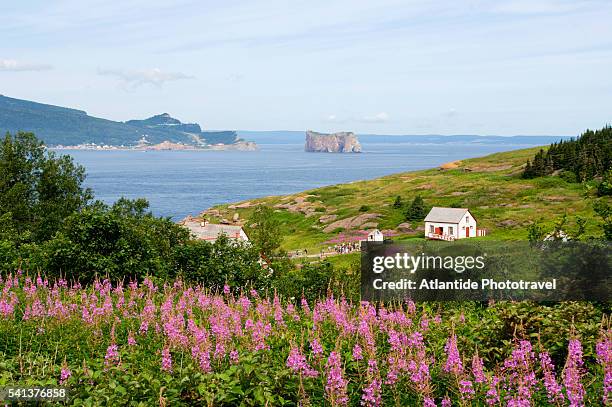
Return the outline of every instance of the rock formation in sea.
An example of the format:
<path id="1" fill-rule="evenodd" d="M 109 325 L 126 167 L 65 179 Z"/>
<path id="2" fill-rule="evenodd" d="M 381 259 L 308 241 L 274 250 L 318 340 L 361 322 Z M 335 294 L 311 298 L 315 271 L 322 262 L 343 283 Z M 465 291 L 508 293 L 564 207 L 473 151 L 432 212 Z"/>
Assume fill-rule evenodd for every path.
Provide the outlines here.
<path id="1" fill-rule="evenodd" d="M 320 133 L 308 130 L 306 134 L 305 152 L 329 152 L 352 153 L 356 153 L 361 152 L 361 146 L 357 138 L 353 132 L 340 132 L 329 134 Z"/>

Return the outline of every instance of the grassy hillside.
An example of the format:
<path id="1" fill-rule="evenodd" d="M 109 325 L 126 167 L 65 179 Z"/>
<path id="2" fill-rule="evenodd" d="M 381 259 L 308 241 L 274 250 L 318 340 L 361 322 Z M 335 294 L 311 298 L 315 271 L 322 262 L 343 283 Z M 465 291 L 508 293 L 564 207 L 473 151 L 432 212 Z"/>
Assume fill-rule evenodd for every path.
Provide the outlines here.
<path id="1" fill-rule="evenodd" d="M 406 222 L 404 218 L 404 209 L 393 209 L 394 198 L 400 194 L 404 202 L 410 202 L 416 195 L 421 195 L 427 206 L 449 206 L 469 208 L 477 219 L 479 228 L 486 228 L 489 234 L 485 239 L 527 239 L 527 226 L 536 220 L 550 226 L 564 213 L 568 214 L 569 220 L 568 229 L 575 227 L 574 216 L 578 215 L 587 219 L 587 234 L 600 235 L 598 220 L 592 208 L 592 202 L 583 184 L 569 183 L 557 176 L 551 176 L 528 180 L 519 178 L 526 161 L 538 151 L 540 147 L 494 154 L 484 157 L 453 162 L 434 169 L 396 174 L 376 179 L 320 188 L 291 195 L 268 197 L 238 204 L 218 206 L 202 213 L 213 220 L 230 219 L 237 213 L 248 223 L 248 218 L 257 204 L 269 205 L 276 208 L 275 214 L 282 223 L 285 236 L 283 247 L 288 250 L 308 248 L 317 250 L 326 245 L 322 243 L 335 237 L 340 233 L 376 227 L 385 230 L 394 230 L 398 235 L 395 239 L 423 238 L 423 222 L 412 223 L 410 231 L 405 224 L 399 231 L 398 226 Z"/>

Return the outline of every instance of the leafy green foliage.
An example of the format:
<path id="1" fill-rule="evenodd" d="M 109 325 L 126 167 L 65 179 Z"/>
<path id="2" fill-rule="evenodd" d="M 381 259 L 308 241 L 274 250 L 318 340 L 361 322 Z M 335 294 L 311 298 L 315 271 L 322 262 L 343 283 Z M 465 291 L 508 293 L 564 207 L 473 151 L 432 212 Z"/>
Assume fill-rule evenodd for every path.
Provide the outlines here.
<path id="1" fill-rule="evenodd" d="M 611 196 L 612 194 L 612 169 L 611 169 L 606 172 L 601 182 L 598 184 L 597 191 L 598 196 Z"/>
<path id="2" fill-rule="evenodd" d="M 69 156 L 58 157 L 51 152 L 47 151 L 43 144 L 31 133 L 20 132 L 15 135 L 6 134 L 0 145 L 0 229 L 21 235 L 27 240 L 40 242 L 51 237 L 69 215 L 85 207 L 92 197 L 91 191 L 81 188 L 85 177 L 84 167 L 74 164 Z"/>
<path id="3" fill-rule="evenodd" d="M 259 249 L 261 253 L 270 258 L 274 256 L 279 248 L 282 240 L 282 236 L 280 232 L 280 223 L 274 216 L 272 208 L 266 206 L 260 205 L 255 210 L 251 219 L 253 223 L 249 228 L 249 236 L 254 245 Z"/>

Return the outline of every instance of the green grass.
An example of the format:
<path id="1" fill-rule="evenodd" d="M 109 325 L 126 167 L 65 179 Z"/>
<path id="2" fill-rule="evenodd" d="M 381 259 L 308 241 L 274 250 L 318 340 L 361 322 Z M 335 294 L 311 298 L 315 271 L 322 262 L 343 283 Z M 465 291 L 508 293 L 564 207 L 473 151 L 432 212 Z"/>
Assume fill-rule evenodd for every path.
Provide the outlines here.
<path id="1" fill-rule="evenodd" d="M 596 235 L 600 233 L 597 217 L 592 208 L 592 199 L 585 197 L 585 186 L 578 183 L 569 183 L 557 176 L 546 177 L 529 180 L 521 179 L 520 174 L 527 159 L 532 157 L 541 147 L 498 153 L 483 157 L 458 161 L 455 169 L 434 169 L 396 174 L 372 180 L 324 187 L 282 197 L 270 197 L 249 201 L 253 204 L 275 205 L 303 199 L 305 205 L 311 205 L 313 213 L 309 216 L 278 208 L 274 214 L 281 221 L 284 238 L 283 247 L 288 250 L 298 249 L 321 250 L 324 242 L 338 234 L 339 228 L 327 234 L 322 230 L 327 225 L 318 221 L 321 216 L 336 214 L 338 220 L 368 213 L 381 214 L 377 221 L 379 229 L 395 229 L 404 219 L 405 208 L 395 209 L 392 205 L 398 194 L 406 205 L 417 195 L 421 195 L 427 206 L 456 206 L 469 208 L 478 221 L 478 227 L 488 229 L 488 239 L 527 239 L 527 226 L 537 220 L 550 227 L 563 213 L 567 213 L 570 220 L 568 228 L 573 229 L 573 216 L 578 215 L 587 219 L 587 234 Z M 252 208 L 234 210 L 224 205 L 213 208 L 220 211 L 224 217 L 230 219 L 235 211 L 243 218 L 248 219 Z M 399 239 L 422 236 L 422 232 L 411 235 L 398 236 Z"/>

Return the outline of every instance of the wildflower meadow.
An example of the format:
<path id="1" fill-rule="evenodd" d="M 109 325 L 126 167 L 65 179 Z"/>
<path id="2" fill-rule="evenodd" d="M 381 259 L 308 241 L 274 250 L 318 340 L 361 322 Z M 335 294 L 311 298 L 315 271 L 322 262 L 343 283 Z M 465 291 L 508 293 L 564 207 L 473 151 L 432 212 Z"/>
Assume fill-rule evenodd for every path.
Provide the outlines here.
<path id="1" fill-rule="evenodd" d="M 512 340 L 497 347 L 476 339 L 474 333 L 494 319 L 491 315 L 499 312 L 498 304 L 475 304 L 457 305 L 404 303 L 384 306 L 367 303 L 354 303 L 330 296 L 309 303 L 306 299 L 283 300 L 273 293 L 225 288 L 217 293 L 198 286 L 186 286 L 179 279 L 172 284 L 156 285 L 149 279 L 124 284 L 98 280 L 88 288 L 64 280 L 50 281 L 41 277 L 29 277 L 18 272 L 0 280 L 0 387 L 8 384 L 62 386 L 69 389 L 68 403 L 78 405 L 214 405 L 447 406 L 535 406 L 539 405 L 572 406 L 603 405 L 612 401 L 612 334 L 605 313 L 592 329 L 597 332 L 584 336 L 572 323 L 567 339 L 553 333 L 549 338 L 516 332 Z"/>

